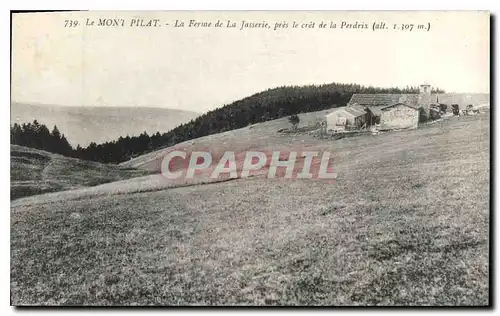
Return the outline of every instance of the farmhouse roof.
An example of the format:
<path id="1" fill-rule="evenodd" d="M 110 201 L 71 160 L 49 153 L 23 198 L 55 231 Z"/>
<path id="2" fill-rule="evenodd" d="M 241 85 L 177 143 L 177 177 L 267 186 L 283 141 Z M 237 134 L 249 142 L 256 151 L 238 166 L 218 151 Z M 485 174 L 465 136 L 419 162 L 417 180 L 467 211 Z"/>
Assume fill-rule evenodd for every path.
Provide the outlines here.
<path id="1" fill-rule="evenodd" d="M 346 106 L 345 111 L 352 114 L 356 117 L 361 116 L 366 114 L 366 111 L 364 109 L 360 109 L 353 107 L 347 107 Z"/>
<path id="2" fill-rule="evenodd" d="M 357 104 L 363 106 L 380 106 L 393 104 L 399 102 L 401 94 L 355 94 L 351 97 L 350 104 Z"/>
<path id="3" fill-rule="evenodd" d="M 401 105 L 406 106 L 414 110 L 418 110 L 419 109 L 407 103 L 398 102 L 400 103 L 391 104 L 393 105 L 385 106 L 381 107 L 381 110 L 384 111 L 388 110 L 393 107 Z"/>
<path id="4" fill-rule="evenodd" d="M 362 116 L 366 114 L 366 112 L 364 109 L 362 110 L 350 107 L 340 107 L 336 108 L 330 113 L 325 116 L 328 116 L 340 113 L 338 112 L 342 112 L 344 114 L 346 114 L 354 118 L 357 117 Z"/>
<path id="5" fill-rule="evenodd" d="M 351 108 L 358 111 L 358 112 L 365 113 L 366 107 L 358 104 L 352 104 L 354 105 L 349 105 L 349 108 Z"/>
<path id="6" fill-rule="evenodd" d="M 393 105 L 399 103 L 403 103 L 411 107 L 417 108 L 418 107 L 420 95 L 418 94 L 354 94 L 351 98 L 349 104 L 354 105 L 358 105 L 367 107 L 378 106 L 388 106 Z"/>
<path id="7" fill-rule="evenodd" d="M 376 116 L 380 116 L 382 113 L 382 112 L 386 111 L 395 106 L 401 105 L 406 106 L 416 111 L 418 110 L 416 107 L 409 105 L 405 103 L 398 102 L 390 105 L 376 106 L 368 107 L 369 111 L 374 115 Z"/>

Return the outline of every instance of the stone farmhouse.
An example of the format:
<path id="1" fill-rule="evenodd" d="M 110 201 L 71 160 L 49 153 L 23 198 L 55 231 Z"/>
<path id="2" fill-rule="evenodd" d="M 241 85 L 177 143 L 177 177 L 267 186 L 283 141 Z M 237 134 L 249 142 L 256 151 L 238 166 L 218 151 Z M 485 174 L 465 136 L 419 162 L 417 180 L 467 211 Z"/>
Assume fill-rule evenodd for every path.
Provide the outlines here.
<path id="1" fill-rule="evenodd" d="M 451 112 L 453 105 L 458 105 L 461 110 L 465 110 L 469 105 L 476 106 L 480 106 L 489 105 L 490 99 L 490 94 L 442 93 L 438 94 L 432 93 L 430 84 L 421 84 L 419 93 L 411 94 L 354 94 L 348 104 L 344 107 L 335 108 L 332 112 L 326 115 L 327 131 L 343 131 L 347 129 L 356 129 L 375 125 L 381 130 L 415 128 L 418 126 L 420 111 L 424 111 L 428 114 L 433 105 L 447 104 L 447 112 Z"/>

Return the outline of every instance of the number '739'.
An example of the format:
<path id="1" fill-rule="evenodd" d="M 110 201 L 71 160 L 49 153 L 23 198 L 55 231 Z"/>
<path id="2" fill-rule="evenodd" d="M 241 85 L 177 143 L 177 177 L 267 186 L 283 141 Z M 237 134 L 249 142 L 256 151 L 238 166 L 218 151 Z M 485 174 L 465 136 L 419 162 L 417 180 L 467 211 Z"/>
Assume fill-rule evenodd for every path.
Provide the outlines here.
<path id="1" fill-rule="evenodd" d="M 77 27 L 79 24 L 78 20 L 65 20 L 64 23 L 64 27 Z"/>

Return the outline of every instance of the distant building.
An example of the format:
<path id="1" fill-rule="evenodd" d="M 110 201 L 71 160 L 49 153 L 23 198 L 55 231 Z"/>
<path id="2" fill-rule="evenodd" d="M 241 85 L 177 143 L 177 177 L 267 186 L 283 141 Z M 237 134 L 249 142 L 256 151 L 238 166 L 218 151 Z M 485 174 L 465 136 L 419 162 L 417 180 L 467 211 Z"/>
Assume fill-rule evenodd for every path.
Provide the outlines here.
<path id="1" fill-rule="evenodd" d="M 393 105 L 400 103 L 408 105 L 414 108 L 423 108 L 428 111 L 432 102 L 431 88 L 429 84 L 422 84 L 420 87 L 420 93 L 416 94 L 354 94 L 348 104 L 348 106 L 352 106 L 356 105 L 364 108 L 379 107 L 383 107 Z"/>
<path id="2" fill-rule="evenodd" d="M 350 128 L 359 128 L 366 124 L 366 119 L 368 115 L 367 111 L 362 107 L 354 105 L 349 107 L 342 107 L 336 108 L 330 113 L 326 115 L 327 131 L 343 131 Z"/>

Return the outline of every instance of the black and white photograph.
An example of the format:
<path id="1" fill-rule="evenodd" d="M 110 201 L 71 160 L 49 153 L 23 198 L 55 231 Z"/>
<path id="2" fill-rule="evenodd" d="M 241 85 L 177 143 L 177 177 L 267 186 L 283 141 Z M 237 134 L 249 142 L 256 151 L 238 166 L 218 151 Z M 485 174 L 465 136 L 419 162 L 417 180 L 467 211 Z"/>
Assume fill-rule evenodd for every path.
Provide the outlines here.
<path id="1" fill-rule="evenodd" d="M 260 307 L 264 306 L 407 307 L 491 307 L 491 117 L 490 39 L 492 15 L 486 11 L 90 11 L 11 12 L 10 159 L 10 304 L 17 307 L 50 306 L 175 306 Z"/>

